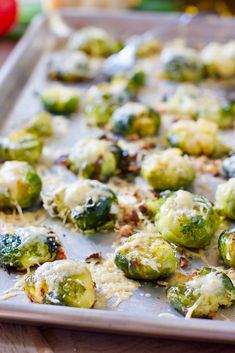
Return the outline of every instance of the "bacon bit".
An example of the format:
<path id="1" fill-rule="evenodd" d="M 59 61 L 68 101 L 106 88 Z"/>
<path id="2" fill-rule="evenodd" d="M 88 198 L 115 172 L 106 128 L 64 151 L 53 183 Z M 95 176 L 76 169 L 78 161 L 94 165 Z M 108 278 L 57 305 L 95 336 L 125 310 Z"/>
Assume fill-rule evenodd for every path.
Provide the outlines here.
<path id="1" fill-rule="evenodd" d="M 140 166 L 136 165 L 130 165 L 129 167 L 128 165 L 128 169 L 127 167 L 128 171 L 133 172 L 137 172 L 141 169 Z"/>
<path id="2" fill-rule="evenodd" d="M 156 145 L 156 143 L 152 142 L 144 141 L 140 141 L 139 144 L 140 147 L 147 150 L 155 147 Z"/>
<path id="3" fill-rule="evenodd" d="M 41 296 L 44 296 L 45 295 L 45 291 L 44 288 L 41 288 L 40 293 L 41 291 Z"/>
<path id="4" fill-rule="evenodd" d="M 139 206 L 139 210 L 144 214 L 146 214 L 148 210 L 148 209 L 146 204 L 142 204 Z"/>
<path id="5" fill-rule="evenodd" d="M 209 313 L 207 317 L 209 319 L 214 319 L 216 315 L 216 312 L 211 312 L 213 313 Z"/>
<path id="6" fill-rule="evenodd" d="M 59 165 L 67 167 L 68 163 L 68 155 L 63 155 L 61 156 L 56 160 L 54 164 L 57 165 Z"/>
<path id="7" fill-rule="evenodd" d="M 65 249 L 63 247 L 59 247 L 57 251 L 57 254 L 56 259 L 58 260 L 67 259 L 67 257 L 65 253 Z"/>
<path id="8" fill-rule="evenodd" d="M 132 235 L 133 231 L 132 226 L 128 225 L 125 225 L 120 228 L 120 233 L 121 237 L 128 237 Z"/>
<path id="9" fill-rule="evenodd" d="M 180 257 L 180 267 L 183 268 L 187 267 L 189 262 L 187 258 L 183 255 Z"/>
<path id="10" fill-rule="evenodd" d="M 139 139 L 137 138 L 139 138 L 137 134 L 131 134 L 133 135 L 129 135 L 125 138 L 127 138 L 127 140 L 131 141 L 135 141 Z"/>
<path id="11" fill-rule="evenodd" d="M 139 220 L 138 214 L 137 214 L 136 210 L 133 209 L 131 212 L 129 217 L 131 222 L 134 222 L 132 223 L 137 224 Z"/>
<path id="12" fill-rule="evenodd" d="M 98 253 L 94 253 L 85 258 L 86 263 L 92 263 L 90 262 L 95 261 L 95 263 L 101 263 L 103 260 L 103 256 L 102 258 L 101 252 L 96 252 Z"/>
<path id="13" fill-rule="evenodd" d="M 222 164 L 221 160 L 212 160 L 205 156 L 200 156 L 202 157 L 194 158 L 192 160 L 193 162 L 195 167 L 199 172 L 213 174 L 211 175 L 218 176 L 222 175 Z"/>

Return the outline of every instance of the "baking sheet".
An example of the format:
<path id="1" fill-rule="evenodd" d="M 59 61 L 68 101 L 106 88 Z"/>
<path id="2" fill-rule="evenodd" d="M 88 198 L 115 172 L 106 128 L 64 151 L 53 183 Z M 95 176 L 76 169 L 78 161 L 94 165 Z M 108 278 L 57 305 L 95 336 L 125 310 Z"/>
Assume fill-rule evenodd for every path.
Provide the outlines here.
<path id="1" fill-rule="evenodd" d="M 164 336 L 210 340 L 235 341 L 235 308 L 221 310 L 214 321 L 196 319 L 186 320 L 166 303 L 165 288 L 149 284 L 142 284 L 129 300 L 122 302 L 118 307 L 112 308 L 112 302 L 103 309 L 83 309 L 55 307 L 48 305 L 31 304 L 23 293 L 0 303 L 0 319 L 28 322 L 36 324 L 53 324 L 87 329 L 104 330 L 151 335 L 160 335 Z M 50 32 L 47 17 L 39 17 L 33 24 L 0 73 L 0 114 L 1 134 L 6 133 L 15 125 L 36 112 L 42 108 L 37 95 L 46 82 L 45 66 L 50 58 L 51 53 L 57 46 L 57 40 Z M 124 12 L 96 11 L 95 13 L 78 10 L 66 10 L 61 13 L 67 22 L 75 27 L 94 25 L 104 27 L 121 36 L 125 36 L 135 33 L 140 33 L 152 27 L 159 26 L 162 37 L 172 38 L 172 24 L 175 23 L 176 27 L 174 34 L 186 37 L 186 40 L 199 45 L 203 42 L 211 40 L 216 32 L 216 39 L 223 41 L 231 38 L 235 28 L 235 24 L 233 20 L 202 18 L 187 25 L 187 31 L 184 25 L 179 26 L 178 15 L 171 14 L 167 15 L 144 14 Z M 115 236 L 110 233 L 101 234 L 90 237 L 79 235 L 77 231 L 61 228 L 61 222 L 43 218 L 42 223 L 53 225 L 58 231 L 69 258 L 78 258 L 82 259 L 94 252 L 100 252 L 104 255 L 113 251 L 112 246 Z M 87 132 L 81 115 L 78 119 L 71 119 L 68 123 L 68 128 L 73 133 L 63 137 L 58 140 L 62 150 L 74 144 L 80 136 L 84 136 Z M 14 275 L 9 276 L 6 272 L 0 270 L 0 293 L 13 286 Z M 144 101 L 152 102 L 148 95 L 140 98 Z M 97 130 L 93 129 L 88 136 L 99 134 Z M 82 90 L 86 87 L 82 85 L 77 86 Z M 215 264 L 212 257 L 209 264 Z M 53 148 L 53 141 L 49 147 Z M 212 182 L 217 182 L 214 178 Z"/>

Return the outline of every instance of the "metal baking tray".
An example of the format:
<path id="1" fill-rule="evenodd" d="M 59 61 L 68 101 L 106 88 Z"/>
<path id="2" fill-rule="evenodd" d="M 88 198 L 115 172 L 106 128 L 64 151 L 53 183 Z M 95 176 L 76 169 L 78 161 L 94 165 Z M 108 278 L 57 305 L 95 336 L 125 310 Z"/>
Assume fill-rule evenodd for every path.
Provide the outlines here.
<path id="1" fill-rule="evenodd" d="M 0 301 L 0 320 L 34 324 L 35 325 L 58 325 L 66 327 L 77 327 L 91 330 L 117 332 L 132 334 L 171 337 L 189 339 L 235 342 L 235 307 L 226 311 L 227 320 L 223 320 L 223 309 L 215 320 L 208 320 L 196 319 L 186 320 L 167 305 L 164 293 L 165 289 L 149 284 L 142 284 L 130 299 L 121 303 L 118 307 L 113 309 L 109 307 L 102 309 L 82 309 L 45 305 L 31 304 L 23 294 L 5 301 Z M 46 83 L 45 67 L 51 52 L 58 46 L 58 41 L 51 31 L 47 16 L 43 15 L 35 19 L 26 33 L 6 62 L 0 72 L 0 123 L 1 133 L 5 133 L 13 126 L 40 109 L 40 105 L 37 93 Z M 220 41 L 231 39 L 235 29 L 235 20 L 211 17 L 207 18 L 204 17 L 190 23 L 185 26 L 182 17 L 179 26 L 179 14 L 158 14 L 96 10 L 91 12 L 74 9 L 65 9 L 60 13 L 67 23 L 76 28 L 89 25 L 99 26 L 109 30 L 120 36 L 143 32 L 153 27 L 158 27 L 161 39 L 174 37 L 178 35 L 183 36 L 192 44 L 198 44 L 214 39 Z M 115 237 L 111 234 L 102 234 L 91 237 L 83 236 L 72 230 L 62 228 L 60 222 L 45 220 L 45 224 L 52 221 L 55 226 L 60 227 L 60 233 L 67 233 L 66 237 L 61 239 L 69 258 L 84 258 L 92 253 L 101 251 L 104 255 L 112 251 L 111 247 Z M 12 286 L 14 276 L 0 270 L 0 293 Z M 69 137 L 71 146 L 78 137 L 76 128 L 72 129 L 75 133 Z M 68 141 L 61 139 L 60 146 L 66 145 Z M 81 127 L 81 134 L 85 134 L 85 130 Z M 73 120 L 69 124 L 75 124 Z"/>

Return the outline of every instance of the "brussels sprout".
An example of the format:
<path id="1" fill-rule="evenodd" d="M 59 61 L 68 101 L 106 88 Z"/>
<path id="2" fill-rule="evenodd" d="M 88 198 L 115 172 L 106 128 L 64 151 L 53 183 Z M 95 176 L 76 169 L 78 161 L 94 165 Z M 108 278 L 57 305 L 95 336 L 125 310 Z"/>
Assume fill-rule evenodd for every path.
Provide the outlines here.
<path id="1" fill-rule="evenodd" d="M 7 233 L 1 234 L 0 241 L 0 265 L 9 269 L 21 270 L 25 270 L 33 266 L 41 264 L 50 261 L 55 261 L 53 260 L 65 257 L 63 249 L 57 240 L 54 232 L 47 228 L 43 227 L 36 227 L 30 226 L 23 228 L 18 228 L 12 233 Z"/>
<path id="2" fill-rule="evenodd" d="M 174 47 L 172 48 L 167 48 L 162 51 L 161 58 L 165 75 L 167 79 L 178 81 L 198 81 L 205 77 L 205 69 L 203 64 L 195 50 L 189 48 L 183 47 Z"/>
<path id="3" fill-rule="evenodd" d="M 118 152 L 118 147 L 114 145 L 110 142 L 105 140 L 90 139 L 86 138 L 79 141 L 74 147 L 68 157 L 67 164 L 69 168 L 75 173 L 79 173 L 79 175 L 85 178 L 97 179 L 99 180 L 106 181 L 117 172 Z"/>
<path id="4" fill-rule="evenodd" d="M 136 233 L 127 239 L 122 245 L 118 247 L 115 253 L 115 264 L 124 272 L 127 277 L 139 280 L 155 280 L 159 278 L 165 277 L 173 273 L 177 267 L 177 263 L 174 250 L 171 245 L 166 242 L 163 238 L 156 234 Z"/>
<path id="5" fill-rule="evenodd" d="M 216 191 L 215 200 L 216 198 L 215 206 L 218 211 L 224 216 L 233 220 L 235 220 L 235 178 L 231 178 L 226 182 L 219 185 L 218 186 Z"/>
<path id="6" fill-rule="evenodd" d="M 151 39 L 146 40 L 139 48 L 137 52 L 137 58 L 144 58 L 152 56 L 160 53 L 161 49 L 161 43 L 157 40 L 153 38 L 149 38 Z"/>
<path id="7" fill-rule="evenodd" d="M 159 190 L 164 190 L 169 189 L 173 190 L 185 187 L 192 183 L 195 178 L 196 173 L 194 168 L 188 156 L 183 156 L 181 150 L 175 148 L 169 149 L 148 155 L 144 160 L 142 166 L 142 174 L 144 178 L 154 189 Z"/>
<path id="8" fill-rule="evenodd" d="M 48 68 L 48 77 L 53 80 L 56 80 L 68 82 L 78 82 L 91 79 L 93 78 L 95 73 L 87 56 L 85 53 L 81 52 L 62 51 L 58 53 L 54 54 Z"/>
<path id="9" fill-rule="evenodd" d="M 218 124 L 218 128 L 229 128 L 233 126 L 235 119 L 235 115 L 234 104 L 225 98 L 214 91 L 209 89 L 203 89 L 196 86 L 188 85 L 180 85 L 170 97 L 160 103 L 160 109 L 164 112 L 178 115 L 180 118 L 184 117 L 188 117 L 196 120 L 201 119 L 205 119 L 213 121 Z"/>
<path id="10" fill-rule="evenodd" d="M 121 49 L 122 46 L 120 42 L 116 41 L 108 32 L 103 29 L 94 27 L 85 27 L 75 32 L 69 39 L 68 44 L 69 49 L 82 51 L 91 56 L 98 57 L 106 57 Z"/>
<path id="11" fill-rule="evenodd" d="M 24 127 L 25 131 L 29 133 L 31 133 L 39 137 L 49 137 L 53 135 L 53 117 L 50 113 L 46 112 L 41 112 L 37 114 L 36 114 L 28 121 L 26 123 Z"/>
<path id="12" fill-rule="evenodd" d="M 75 182 L 66 186 L 61 187 L 50 194 L 43 196 L 44 206 L 48 211 L 51 216 L 56 216 L 60 218 L 64 221 L 70 221 L 79 229 L 83 231 L 89 231 L 104 230 L 113 227 L 116 219 L 118 210 L 117 205 L 117 198 L 113 191 L 103 184 L 97 181 L 85 179 L 87 180 L 78 180 Z"/>
<path id="13" fill-rule="evenodd" d="M 156 225 L 158 230 L 165 239 L 176 244 L 190 248 L 202 248 L 208 245 L 212 237 L 218 226 L 217 215 L 212 205 L 205 197 L 198 195 L 194 195 L 187 191 L 179 190 L 168 195 L 159 200 L 159 205 L 156 204 Z"/>
<path id="14" fill-rule="evenodd" d="M 78 108 L 79 102 L 78 92 L 75 89 L 68 87 L 58 85 L 54 85 L 47 88 L 41 93 L 41 100 L 46 110 L 47 110 L 52 113 L 59 114 L 70 114 L 76 112 Z"/>
<path id="15" fill-rule="evenodd" d="M 214 122 L 202 119 L 197 120 L 199 121 L 184 120 L 173 123 L 171 127 L 168 129 L 167 134 L 168 141 L 171 146 L 180 148 L 182 151 L 188 154 L 197 156 L 200 155 L 205 155 L 213 157 L 218 157 L 228 153 L 229 149 L 228 147 L 222 144 L 218 135 L 218 130 L 217 126 Z"/>
<path id="16" fill-rule="evenodd" d="M 47 304 L 67 306 L 85 308 L 89 308 L 93 306 L 95 299 L 95 285 L 92 279 L 91 274 L 87 267 L 81 262 L 73 260 L 59 260 L 61 261 L 48 262 L 37 268 L 35 272 L 27 276 L 24 281 L 24 291 L 31 301 L 41 304 Z"/>
<path id="17" fill-rule="evenodd" d="M 86 101 L 85 110 L 86 118 L 89 124 L 95 125 L 102 126 L 108 123 L 114 110 L 129 100 L 129 95 L 126 89 L 123 89 L 122 85 L 112 84 L 107 83 L 103 83 L 92 87 L 88 90 Z"/>
<path id="18" fill-rule="evenodd" d="M 209 268 L 203 268 L 192 279 L 186 282 L 173 285 L 167 291 L 167 297 L 170 304 L 175 307 L 176 310 L 188 317 L 212 317 L 218 311 L 219 307 L 228 307 L 232 305 L 235 298 L 235 289 L 229 277 L 222 272 Z"/>
<path id="19" fill-rule="evenodd" d="M 230 41 L 225 44 L 215 43 L 214 42 L 210 43 L 202 50 L 201 55 L 201 59 L 206 67 L 207 75 L 222 78 L 231 78 L 235 76 L 235 41 Z"/>
<path id="20" fill-rule="evenodd" d="M 136 69 L 129 73 L 122 73 L 117 75 L 112 78 L 112 84 L 117 85 L 124 88 L 123 89 L 123 90 L 127 90 L 130 96 L 134 98 L 138 93 L 141 88 L 144 87 L 146 81 L 146 77 L 145 72 L 139 69 Z"/>
<path id="21" fill-rule="evenodd" d="M 41 189 L 41 181 L 35 170 L 26 162 L 10 161 L 12 162 L 6 162 L 1 166 L 0 171 L 0 209 L 15 208 L 19 207 L 23 209 L 31 206 L 35 203 L 39 196 Z"/>
<path id="22" fill-rule="evenodd" d="M 125 136 L 136 135 L 139 137 L 151 136 L 155 135 L 158 131 L 160 126 L 160 117 L 157 112 L 141 103 L 133 102 L 129 102 L 121 107 L 115 110 L 112 116 L 111 122 L 112 130 L 119 135 Z"/>
<path id="23" fill-rule="evenodd" d="M 35 135 L 24 131 L 20 131 L 15 133 L 10 134 L 8 137 L 4 137 L 0 138 L 0 160 L 13 160 L 26 161 L 30 163 L 35 163 L 40 159 L 42 151 L 43 146 L 43 142 Z"/>
<path id="24" fill-rule="evenodd" d="M 231 230 L 224 231 L 221 233 L 218 241 L 218 247 L 220 255 L 222 258 L 225 264 L 229 266 L 234 268 L 235 266 L 235 229 L 229 229 Z"/>
<path id="25" fill-rule="evenodd" d="M 222 167 L 226 177 L 228 178 L 232 178 L 235 177 L 235 154 L 232 155 L 225 159 L 224 160 L 222 164 Z"/>

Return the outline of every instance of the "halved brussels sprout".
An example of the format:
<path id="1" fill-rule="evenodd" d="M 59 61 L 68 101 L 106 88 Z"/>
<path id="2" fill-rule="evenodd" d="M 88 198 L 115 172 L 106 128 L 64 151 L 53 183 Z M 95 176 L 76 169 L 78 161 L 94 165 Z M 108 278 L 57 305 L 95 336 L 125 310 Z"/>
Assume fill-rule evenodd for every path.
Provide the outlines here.
<path id="1" fill-rule="evenodd" d="M 14 232 L 1 234 L 0 239 L 0 265 L 9 269 L 22 270 L 26 270 L 31 267 L 37 265 L 57 259 L 65 258 L 64 251 L 58 241 L 54 232 L 45 227 L 40 227 L 28 226 L 30 227 L 16 228 Z"/>
<path id="2" fill-rule="evenodd" d="M 123 89 L 122 85 L 113 84 L 107 83 L 101 83 L 101 84 L 93 86 L 89 89 L 87 94 L 86 101 L 85 110 L 86 118 L 89 124 L 95 125 L 102 126 L 108 123 L 111 117 L 114 110 L 129 100 L 129 94 L 126 89 Z"/>
<path id="3" fill-rule="evenodd" d="M 26 123 L 24 127 L 25 131 L 26 131 L 35 135 L 39 137 L 49 137 L 53 135 L 53 117 L 50 113 L 46 112 L 41 112 L 37 114 L 36 114 L 28 121 Z"/>
<path id="4" fill-rule="evenodd" d="M 48 87 L 42 91 L 41 96 L 41 100 L 46 110 L 47 110 L 52 113 L 57 114 L 70 114 L 76 112 L 78 108 L 80 99 L 79 100 L 78 92 L 73 88 L 68 87 L 59 85 L 54 85 Z"/>
<path id="5" fill-rule="evenodd" d="M 91 79 L 93 78 L 95 73 L 92 67 L 89 59 L 85 53 L 81 52 L 62 51 L 58 53 L 54 54 L 48 68 L 48 77 L 53 80 L 56 80 L 68 82 L 78 82 Z"/>
<path id="6" fill-rule="evenodd" d="M 155 203 L 156 213 L 155 219 L 157 228 L 163 237 L 167 240 L 176 244 L 190 248 L 203 248 L 209 244 L 212 237 L 218 226 L 217 215 L 211 203 L 204 197 L 199 195 L 195 195 L 187 191 L 179 190 L 157 200 L 159 201 Z"/>
<path id="7" fill-rule="evenodd" d="M 224 171 L 227 178 L 234 178 L 235 176 L 235 154 L 232 155 L 225 159 L 224 160 L 222 164 L 223 171 Z"/>
<path id="8" fill-rule="evenodd" d="M 222 272 L 211 268 L 203 268 L 192 279 L 184 283 L 179 283 L 172 286 L 167 290 L 167 297 L 170 304 L 178 311 L 182 314 L 188 317 L 212 317 L 218 311 L 219 307 L 230 307 L 233 303 L 235 299 L 235 289 L 229 277 Z"/>
<path id="9" fill-rule="evenodd" d="M 171 146 L 180 148 L 182 151 L 188 154 L 197 156 L 200 155 L 205 155 L 213 157 L 217 157 L 225 155 L 229 152 L 229 148 L 222 143 L 219 138 L 217 125 L 214 122 L 202 119 L 197 120 L 199 121 L 184 120 L 173 123 L 172 126 L 168 129 L 167 134 L 168 141 Z"/>
<path id="10" fill-rule="evenodd" d="M 136 69 L 128 73 L 122 73 L 117 75 L 112 78 L 112 84 L 117 85 L 124 88 L 122 89 L 127 91 L 130 95 L 130 96 L 134 98 L 138 93 L 141 88 L 144 87 L 146 81 L 146 77 L 145 72 L 141 70 L 136 68 Z"/>
<path id="11" fill-rule="evenodd" d="M 164 190 L 169 189 L 173 190 L 185 187 L 192 183 L 195 178 L 196 173 L 192 163 L 187 155 L 182 156 L 182 151 L 176 148 L 173 148 L 147 155 L 143 162 L 142 167 L 142 174 L 144 178 L 154 189 L 159 190 Z"/>
<path id="12" fill-rule="evenodd" d="M 163 66 L 164 73 L 167 79 L 178 81 L 198 81 L 205 77 L 205 70 L 204 65 L 196 51 L 190 48 L 184 47 L 170 47 L 163 50 L 161 55 L 161 59 Z"/>
<path id="13" fill-rule="evenodd" d="M 24 281 L 24 291 L 31 301 L 41 304 L 47 304 L 67 306 L 84 308 L 88 308 L 92 307 L 95 301 L 95 285 L 92 279 L 89 269 L 81 262 L 73 260 L 59 260 L 61 261 L 48 262 L 36 269 L 36 271 L 26 277 Z"/>
<path id="14" fill-rule="evenodd" d="M 136 55 L 137 55 L 137 58 L 144 58 L 152 56 L 160 53 L 162 46 L 160 42 L 156 39 L 155 38 L 151 38 L 147 40 L 139 47 L 139 48 Z"/>
<path id="15" fill-rule="evenodd" d="M 66 186 L 62 186 L 53 192 L 43 196 L 44 206 L 48 211 L 51 216 L 56 216 L 65 221 L 70 221 L 79 229 L 83 231 L 92 231 L 109 229 L 113 227 L 118 214 L 117 198 L 113 191 L 105 185 L 97 181 L 85 179 L 87 180 L 78 180 L 75 182 Z"/>
<path id="16" fill-rule="evenodd" d="M 222 78 L 231 78 L 235 76 L 235 41 L 230 41 L 225 44 L 222 44 L 213 42 L 208 44 L 201 52 L 201 59 L 206 67 L 207 75 Z"/>
<path id="17" fill-rule="evenodd" d="M 8 137 L 4 137 L 0 138 L 0 160 L 13 160 L 26 161 L 30 163 L 35 163 L 40 159 L 42 151 L 43 146 L 43 142 L 34 134 L 30 133 L 26 131 L 21 131 L 14 133 L 10 134 Z"/>
<path id="18" fill-rule="evenodd" d="M 122 245 L 118 247 L 115 253 L 115 264 L 124 272 L 127 277 L 139 280 L 155 280 L 159 278 L 165 277 L 173 273 L 177 267 L 177 263 L 174 250 L 170 244 L 165 241 L 162 237 L 157 234 L 137 233 L 127 239 Z"/>
<path id="19" fill-rule="evenodd" d="M 215 206 L 218 211 L 224 216 L 229 218 L 233 220 L 235 220 L 235 178 L 231 178 L 226 182 L 219 185 L 218 185 L 215 196 L 216 201 L 215 202 Z"/>
<path id="20" fill-rule="evenodd" d="M 67 164 L 69 168 L 74 172 L 85 178 L 98 179 L 96 180 L 106 181 L 117 172 L 117 165 L 120 155 L 121 149 L 116 146 L 109 141 L 105 140 L 90 139 L 86 138 L 79 141 L 73 148 L 71 152 L 68 157 Z"/>
<path id="21" fill-rule="evenodd" d="M 218 242 L 218 246 L 219 252 L 225 264 L 229 266 L 234 268 L 235 266 L 235 229 L 228 229 L 230 230 L 223 231 L 220 235 Z"/>
<path id="22" fill-rule="evenodd" d="M 180 85 L 175 91 L 172 95 L 170 95 L 167 99 L 160 103 L 160 110 L 166 113 L 170 113 L 178 116 L 181 118 L 189 118 L 197 120 L 202 118 L 213 121 L 218 124 L 219 128 L 228 128 L 232 127 L 235 121 L 235 114 L 234 103 L 230 101 L 215 91 L 208 89 L 203 89 L 196 86 L 188 85 Z"/>
<path id="23" fill-rule="evenodd" d="M 75 32 L 69 39 L 68 44 L 69 49 L 82 51 L 91 56 L 98 57 L 106 57 L 121 49 L 122 46 L 120 42 L 116 41 L 112 36 L 112 35 L 103 29 L 95 27 L 85 27 Z"/>
<path id="24" fill-rule="evenodd" d="M 112 116 L 111 123 L 112 130 L 119 135 L 126 136 L 135 135 L 139 137 L 151 136 L 155 135 L 158 131 L 160 126 L 160 117 L 158 113 L 152 109 L 141 103 L 133 102 L 129 102 L 121 107 L 115 110 Z"/>
<path id="25" fill-rule="evenodd" d="M 41 189 L 41 180 L 36 172 L 28 163 L 24 162 L 14 161 L 6 162 L 0 167 L 0 209 L 15 208 L 19 207 L 22 208 L 27 208 L 33 205 L 37 200 L 39 196 Z"/>

